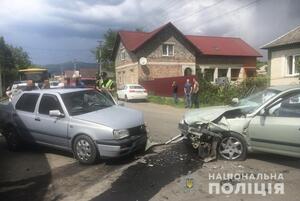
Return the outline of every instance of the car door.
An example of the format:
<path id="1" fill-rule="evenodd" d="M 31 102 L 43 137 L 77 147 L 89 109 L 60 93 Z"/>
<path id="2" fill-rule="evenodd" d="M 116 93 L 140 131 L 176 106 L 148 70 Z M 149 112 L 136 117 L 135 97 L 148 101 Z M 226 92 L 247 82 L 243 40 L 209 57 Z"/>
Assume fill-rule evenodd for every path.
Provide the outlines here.
<path id="1" fill-rule="evenodd" d="M 23 93 L 16 103 L 15 107 L 14 120 L 15 120 L 22 138 L 27 141 L 31 141 L 32 142 L 37 141 L 38 137 L 38 132 L 33 125 L 34 125 L 35 121 L 35 111 L 37 102 L 40 95 L 39 93 Z"/>
<path id="2" fill-rule="evenodd" d="M 61 103 L 59 99 L 56 95 L 52 94 L 43 94 L 40 100 L 38 110 L 36 114 L 35 120 L 36 130 L 38 131 L 39 137 L 38 137 L 40 142 L 57 146 L 64 148 L 68 148 L 68 129 L 69 119 L 66 115 L 59 117 L 50 116 L 49 113 L 50 110 L 59 110 L 63 114 L 67 114 L 62 108 Z"/>
<path id="3" fill-rule="evenodd" d="M 249 131 L 250 143 L 253 149 L 253 150 L 264 151 L 285 155 L 292 156 L 300 157 L 300 92 L 298 91 L 282 97 L 276 100 L 264 109 L 265 112 L 254 117 L 251 121 L 249 125 Z"/>

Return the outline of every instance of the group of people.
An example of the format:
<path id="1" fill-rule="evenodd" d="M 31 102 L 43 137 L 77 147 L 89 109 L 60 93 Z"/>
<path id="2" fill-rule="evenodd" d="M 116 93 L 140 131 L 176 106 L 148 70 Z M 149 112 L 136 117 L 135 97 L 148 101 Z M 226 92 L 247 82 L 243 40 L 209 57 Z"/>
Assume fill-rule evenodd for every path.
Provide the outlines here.
<path id="1" fill-rule="evenodd" d="M 200 90 L 198 81 L 194 78 L 193 79 L 191 83 L 189 79 L 186 80 L 186 81 L 183 88 L 184 92 L 185 102 L 185 107 L 188 108 L 193 108 L 191 107 L 199 108 L 200 104 L 199 98 L 199 94 Z M 175 82 L 177 81 L 173 81 L 172 86 L 174 101 L 176 105 L 178 102 L 178 84 Z"/>

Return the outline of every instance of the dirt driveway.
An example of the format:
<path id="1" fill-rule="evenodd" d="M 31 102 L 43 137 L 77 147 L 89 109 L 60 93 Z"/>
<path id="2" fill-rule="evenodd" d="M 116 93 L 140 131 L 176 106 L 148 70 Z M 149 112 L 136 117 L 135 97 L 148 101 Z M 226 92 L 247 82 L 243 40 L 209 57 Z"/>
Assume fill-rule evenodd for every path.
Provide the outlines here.
<path id="1" fill-rule="evenodd" d="M 300 185 L 300 160 L 296 159 L 267 154 L 251 154 L 246 161 L 238 162 L 217 161 L 203 164 L 193 152 L 182 143 L 166 146 L 157 147 L 140 156 L 130 156 L 117 160 L 107 160 L 92 166 L 84 166 L 77 163 L 73 158 L 71 154 L 42 147 L 36 147 L 30 146 L 25 148 L 21 152 L 13 153 L 6 151 L 4 140 L 0 135 L 0 200 L 104 200 L 124 200 L 128 201 L 159 200 L 258 200 L 298 200 L 300 193 L 298 189 Z M 223 183 L 225 180 L 211 180 L 209 175 L 216 174 L 233 173 L 258 175 L 262 173 L 271 174 L 282 174 L 284 178 L 284 195 L 268 194 L 264 195 L 244 194 L 209 194 L 209 184 L 213 182 Z M 135 108 L 143 111 L 150 131 L 150 138 L 157 142 L 163 142 L 178 134 L 177 125 L 185 110 L 148 103 L 127 103 L 128 107 Z M 235 180 L 229 180 L 234 187 L 238 184 Z"/>

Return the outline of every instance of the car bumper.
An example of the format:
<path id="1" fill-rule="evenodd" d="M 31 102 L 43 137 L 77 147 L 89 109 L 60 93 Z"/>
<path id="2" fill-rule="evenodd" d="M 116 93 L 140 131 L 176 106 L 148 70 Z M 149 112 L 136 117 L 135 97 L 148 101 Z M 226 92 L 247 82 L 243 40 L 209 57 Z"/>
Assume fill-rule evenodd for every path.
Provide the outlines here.
<path id="1" fill-rule="evenodd" d="M 134 94 L 128 94 L 127 97 L 129 100 L 138 99 L 147 99 L 148 95 L 149 94 L 143 93 L 136 93 Z"/>
<path id="2" fill-rule="evenodd" d="M 145 146 L 147 142 L 147 136 L 148 135 L 144 134 L 142 135 L 134 136 L 130 136 L 129 138 L 118 140 L 108 140 L 102 141 L 97 143 L 98 150 L 100 153 L 101 158 L 111 158 L 120 157 L 126 155 L 127 155 L 141 149 L 145 148 Z"/>

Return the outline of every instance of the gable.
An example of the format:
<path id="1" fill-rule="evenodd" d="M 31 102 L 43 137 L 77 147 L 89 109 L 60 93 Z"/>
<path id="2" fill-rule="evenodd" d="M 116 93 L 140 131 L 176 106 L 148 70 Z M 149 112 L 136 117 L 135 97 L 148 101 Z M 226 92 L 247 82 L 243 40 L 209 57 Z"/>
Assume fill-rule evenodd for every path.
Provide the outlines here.
<path id="1" fill-rule="evenodd" d="M 234 56 L 244 56 L 261 57 L 261 55 L 253 48 L 240 38 L 221 37 L 199 36 L 184 35 L 171 23 L 167 23 L 167 24 L 158 28 L 151 32 L 143 32 L 123 31 L 119 31 L 116 43 L 120 43 L 122 41 L 126 49 L 131 52 L 136 52 L 136 51 L 152 41 L 158 35 L 165 30 L 168 29 L 182 37 L 182 41 L 190 46 L 197 52 L 201 54 L 208 55 Z"/>

